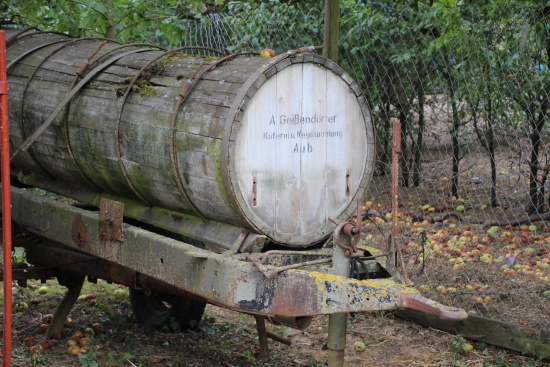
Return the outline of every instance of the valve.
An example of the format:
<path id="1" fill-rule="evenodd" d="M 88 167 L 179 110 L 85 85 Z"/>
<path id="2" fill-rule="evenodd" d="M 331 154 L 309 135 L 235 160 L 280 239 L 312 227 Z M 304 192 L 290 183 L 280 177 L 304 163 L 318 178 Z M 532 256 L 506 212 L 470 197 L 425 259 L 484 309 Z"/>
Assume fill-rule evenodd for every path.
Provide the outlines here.
<path id="1" fill-rule="evenodd" d="M 333 233 L 333 237 L 335 245 L 345 250 L 345 255 L 350 256 L 357 252 L 357 245 L 359 242 L 360 237 L 362 220 L 361 209 L 361 198 L 357 198 L 357 205 L 356 216 L 348 220 L 344 221 L 337 220 L 332 217 L 327 218 L 337 225 Z M 350 246 L 343 244 L 343 243 L 340 237 L 342 233 L 352 238 L 351 244 Z"/>

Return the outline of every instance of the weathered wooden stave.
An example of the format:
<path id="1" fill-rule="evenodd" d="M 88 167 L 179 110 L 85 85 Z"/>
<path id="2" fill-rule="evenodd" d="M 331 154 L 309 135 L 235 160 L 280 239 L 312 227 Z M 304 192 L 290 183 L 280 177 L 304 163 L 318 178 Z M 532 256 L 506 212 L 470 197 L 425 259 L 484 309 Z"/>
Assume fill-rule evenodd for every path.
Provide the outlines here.
<path id="1" fill-rule="evenodd" d="M 255 58 L 238 58 L 208 71 L 182 105 L 174 112 L 182 85 L 197 69 L 206 67 L 200 58 L 174 59 L 164 65 L 161 73 L 150 78 L 149 85 L 157 91 L 155 96 L 141 96 L 133 91 L 120 106 L 120 92 L 143 65 L 164 52 L 160 50 L 151 50 L 122 58 L 97 75 L 70 103 L 67 122 L 60 115 L 26 152 L 19 152 L 13 160 L 14 166 L 122 196 L 140 200 L 148 204 L 193 214 L 200 217 L 245 227 L 266 235 L 275 241 L 293 246 L 304 246 L 324 238 L 335 226 L 326 219 L 328 215 L 344 219 L 354 211 L 354 198 L 362 196 L 368 185 L 372 171 L 374 138 L 368 107 L 356 84 L 336 64 L 315 55 L 286 55 L 270 60 Z M 249 192 L 239 186 L 234 154 L 243 118 L 264 84 L 287 68 L 310 64 L 344 82 L 361 113 L 362 121 L 353 126 L 364 126 L 364 143 L 363 161 L 358 167 L 355 182 L 343 204 L 319 220 L 318 216 L 308 214 L 307 210 L 326 210 L 331 195 L 303 210 L 301 201 L 288 206 L 273 200 L 274 209 L 265 208 L 257 214 L 250 203 Z M 10 72 L 10 116 L 12 135 L 12 151 L 34 132 L 74 84 L 76 71 L 97 46 L 100 41 L 83 41 L 55 53 L 51 61 L 46 61 L 31 81 L 25 96 L 24 123 L 20 123 L 19 106 L 24 84 L 21 80 L 32 72 L 37 64 L 59 45 L 46 47 L 27 57 Z M 8 49 L 8 61 L 17 57 L 18 44 L 22 43 L 19 52 L 62 35 L 36 35 L 16 43 Z M 301 189 L 312 203 L 318 193 L 308 189 L 307 177 L 300 177 Z M 313 159 L 304 161 L 312 166 L 313 177 L 323 178 Z M 98 55 L 120 46 L 107 43 Z M 45 98 L 39 86 L 48 85 L 51 93 Z M 305 217 L 289 225 L 294 214 Z M 283 176 L 276 184 L 282 187 L 286 184 Z M 69 49 L 70 62 L 62 53 Z M 283 209 L 288 211 L 283 214 L 276 212 Z M 113 136 L 119 137 L 112 145 Z"/>

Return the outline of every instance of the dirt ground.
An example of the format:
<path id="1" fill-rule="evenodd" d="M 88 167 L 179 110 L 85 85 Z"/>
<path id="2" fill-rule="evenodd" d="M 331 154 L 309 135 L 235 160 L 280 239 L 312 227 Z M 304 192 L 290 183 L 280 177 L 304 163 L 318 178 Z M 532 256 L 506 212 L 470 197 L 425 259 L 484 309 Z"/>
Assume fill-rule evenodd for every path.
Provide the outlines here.
<path id="1" fill-rule="evenodd" d="M 274 366 L 326 366 L 327 360 L 326 344 L 328 319 L 324 316 L 316 317 L 308 329 L 301 331 L 282 326 L 267 325 L 268 330 L 292 341 L 291 347 L 270 339 L 269 345 L 271 362 L 257 362 L 258 342 L 253 317 L 208 305 L 201 325 L 195 330 L 180 332 L 171 329 L 153 330 L 138 324 L 132 314 L 126 289 L 101 281 L 97 284 L 86 283 L 82 293 L 87 299 L 78 301 L 71 313 L 60 339 L 50 340 L 51 346 L 36 353 L 31 353 L 32 348 L 44 342 L 48 315 L 53 312 L 64 291 L 55 281 L 48 281 L 46 285 L 31 282 L 27 289 L 14 288 L 17 311 L 14 316 L 13 366 L 75 366 L 84 367 L 107 366 L 157 367 L 166 366 L 219 367 Z M 391 313 L 353 314 L 349 317 L 345 366 L 469 366 L 475 367 L 490 366 L 548 366 L 548 363 L 505 350 L 467 341 L 460 337 L 400 320 Z M 94 330 L 94 335 L 88 337 L 90 350 L 88 354 L 70 355 L 68 341 L 79 331 L 85 333 L 89 327 Z M 367 348 L 363 351 L 354 351 L 356 342 L 363 342 Z M 470 342 L 474 350 L 467 352 Z"/>

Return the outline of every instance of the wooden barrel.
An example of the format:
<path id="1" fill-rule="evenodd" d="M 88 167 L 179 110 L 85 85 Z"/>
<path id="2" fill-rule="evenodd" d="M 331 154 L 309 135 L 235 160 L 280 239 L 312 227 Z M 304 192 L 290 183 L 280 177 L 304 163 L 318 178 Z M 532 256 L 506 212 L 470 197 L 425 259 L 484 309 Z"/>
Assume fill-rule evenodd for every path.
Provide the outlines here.
<path id="1" fill-rule="evenodd" d="M 122 45 L 97 39 L 73 39 L 61 34 L 30 32 L 18 35 L 8 30 L 9 101 L 12 165 L 21 172 L 30 171 L 61 180 L 80 184 L 96 190 L 138 200 L 150 206 L 156 206 L 190 214 L 200 218 L 238 225 L 267 236 L 273 241 L 291 246 L 304 246 L 321 240 L 335 228 L 328 216 L 346 220 L 356 208 L 356 198 L 362 197 L 370 181 L 374 159 L 374 133 L 368 105 L 357 84 L 336 64 L 315 54 L 288 53 L 269 59 L 248 55 L 222 55 L 218 58 L 193 55 L 137 45 Z"/>

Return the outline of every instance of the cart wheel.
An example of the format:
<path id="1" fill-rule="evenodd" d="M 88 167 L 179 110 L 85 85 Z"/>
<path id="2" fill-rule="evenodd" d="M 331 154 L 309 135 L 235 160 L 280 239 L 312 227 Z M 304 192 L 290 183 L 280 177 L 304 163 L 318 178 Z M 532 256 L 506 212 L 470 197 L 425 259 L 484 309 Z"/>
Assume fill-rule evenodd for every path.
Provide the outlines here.
<path id="1" fill-rule="evenodd" d="M 206 303 L 189 299 L 182 297 L 164 293 L 160 293 L 154 296 L 147 296 L 143 290 L 136 290 L 130 289 L 130 298 L 132 309 L 138 321 L 152 327 L 161 327 L 175 320 L 179 324 L 180 330 L 184 330 L 192 328 L 198 325 L 203 315 L 205 309 Z"/>

